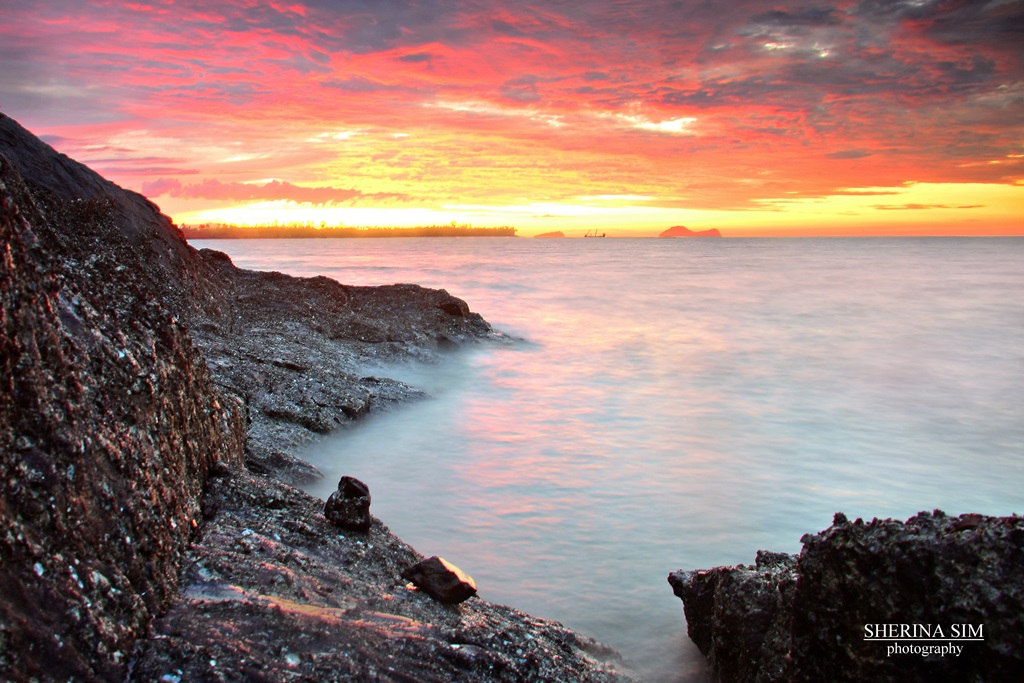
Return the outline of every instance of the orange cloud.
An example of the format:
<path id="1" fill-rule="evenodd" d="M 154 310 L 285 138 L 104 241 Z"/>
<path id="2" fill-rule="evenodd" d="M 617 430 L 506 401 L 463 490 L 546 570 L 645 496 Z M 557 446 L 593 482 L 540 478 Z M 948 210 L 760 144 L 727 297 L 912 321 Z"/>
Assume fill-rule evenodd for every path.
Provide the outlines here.
<path id="1" fill-rule="evenodd" d="M 603 195 L 650 197 L 642 205 L 671 211 L 792 212 L 795 201 L 847 196 L 853 193 L 897 194 L 909 183 L 1014 186 L 1024 182 L 1024 55 L 1018 45 L 1024 10 L 1020 2 L 920 3 L 832 0 L 816 4 L 739 0 L 726 11 L 705 2 L 519 4 L 514 11 L 505 3 L 323 3 L 310 0 L 119 3 L 26 0 L 6 8 L 0 31 L 0 106 L 23 124 L 120 183 L 156 195 L 170 213 L 255 201 L 285 200 L 312 205 L 401 201 L 439 212 L 450 206 L 527 207 Z M 876 209 L 969 207 L 983 224 L 993 205 L 968 199 L 956 202 L 911 202 L 880 205 Z"/>

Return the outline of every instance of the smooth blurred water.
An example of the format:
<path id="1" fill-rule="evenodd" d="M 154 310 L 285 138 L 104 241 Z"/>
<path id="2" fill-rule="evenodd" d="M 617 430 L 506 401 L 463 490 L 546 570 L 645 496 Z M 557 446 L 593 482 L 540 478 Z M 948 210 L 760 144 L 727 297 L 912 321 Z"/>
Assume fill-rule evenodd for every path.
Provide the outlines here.
<path id="1" fill-rule="evenodd" d="M 703 660 L 685 635 L 681 606 L 665 580 L 669 571 L 751 562 L 757 549 L 797 552 L 801 535 L 826 528 L 837 510 L 851 517 L 906 517 L 926 509 L 1006 515 L 1024 510 L 1024 238 L 722 240 L 426 238 L 418 239 L 208 241 L 195 244 L 227 251 L 241 267 L 327 275 L 349 284 L 409 282 L 448 289 L 500 329 L 526 341 L 456 354 L 442 366 L 391 369 L 435 398 L 369 419 L 318 444 L 305 455 L 328 475 L 312 492 L 325 498 L 343 473 L 369 483 L 375 515 L 424 554 L 441 554 L 475 576 L 483 597 L 553 619 L 616 646 L 648 681 L 704 681 Z"/>

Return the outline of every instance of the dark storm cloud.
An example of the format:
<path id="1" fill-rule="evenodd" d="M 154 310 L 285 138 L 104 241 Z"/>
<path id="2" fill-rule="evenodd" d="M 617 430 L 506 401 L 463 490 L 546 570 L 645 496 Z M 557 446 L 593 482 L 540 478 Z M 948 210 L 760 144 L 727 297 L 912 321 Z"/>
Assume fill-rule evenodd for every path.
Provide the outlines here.
<path id="1" fill-rule="evenodd" d="M 428 63 L 432 61 L 433 57 L 430 53 L 416 53 L 414 54 L 404 55 L 397 58 L 398 61 L 410 63 Z"/>
<path id="2" fill-rule="evenodd" d="M 870 150 L 860 149 L 852 149 L 848 150 L 842 150 L 827 154 L 824 156 L 831 159 L 859 159 L 868 157 L 875 153 Z"/>
<path id="3" fill-rule="evenodd" d="M 988 45 L 1001 45 L 1005 48 L 1018 48 L 1024 41 L 1024 3 L 1017 0 L 932 0 L 925 2 L 916 2 L 912 0 L 864 0 L 853 10 L 852 15 L 871 21 L 900 22 L 906 28 L 943 43 L 964 45 L 982 42 Z"/>
<path id="4" fill-rule="evenodd" d="M 838 26 L 842 21 L 837 14 L 837 10 L 833 7 L 827 6 L 817 6 L 797 9 L 791 11 L 775 9 L 765 13 L 753 16 L 751 20 L 753 24 L 782 27 L 803 26 Z"/>

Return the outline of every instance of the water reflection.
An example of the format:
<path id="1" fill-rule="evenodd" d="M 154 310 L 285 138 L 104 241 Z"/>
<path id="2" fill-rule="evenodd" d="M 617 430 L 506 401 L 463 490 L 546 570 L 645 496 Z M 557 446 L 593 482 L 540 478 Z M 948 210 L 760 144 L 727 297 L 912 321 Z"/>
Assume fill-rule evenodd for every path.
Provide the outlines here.
<path id="1" fill-rule="evenodd" d="M 725 240 L 704 244 L 633 240 L 396 242 L 316 246 L 316 253 L 293 255 L 308 275 L 322 273 L 356 284 L 408 281 L 447 288 L 504 331 L 525 337 L 530 343 L 454 355 L 445 367 L 390 369 L 435 397 L 367 421 L 315 446 L 308 456 L 329 475 L 318 495 L 326 498 L 343 472 L 370 484 L 376 515 L 424 554 L 441 554 L 474 576 L 482 596 L 555 619 L 616 645 L 652 680 L 700 680 L 703 663 L 685 637 L 680 608 L 664 579 L 670 570 L 751 562 L 757 548 L 796 552 L 801 535 L 827 527 L 837 509 L 853 516 L 909 516 L 923 509 L 1000 514 L 1024 511 L 1024 303 L 1006 294 L 1024 289 L 1024 241 L 814 240 Z M 277 263 L 268 253 L 247 264 Z"/>

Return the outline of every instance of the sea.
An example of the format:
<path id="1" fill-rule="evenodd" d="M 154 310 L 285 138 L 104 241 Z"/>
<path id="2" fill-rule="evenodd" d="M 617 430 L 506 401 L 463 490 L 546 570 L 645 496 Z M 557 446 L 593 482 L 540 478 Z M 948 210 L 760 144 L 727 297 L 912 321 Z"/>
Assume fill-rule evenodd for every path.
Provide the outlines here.
<path id="1" fill-rule="evenodd" d="M 413 282 L 457 295 L 511 340 L 452 353 L 440 364 L 367 368 L 367 374 L 386 372 L 427 391 L 431 398 L 371 416 L 324 439 L 302 454 L 326 474 L 309 492 L 326 499 L 342 473 L 356 476 L 371 487 L 374 515 L 424 555 L 442 555 L 476 578 L 481 597 L 551 619 L 617 648 L 630 667 L 651 683 L 707 681 L 704 660 L 687 636 L 682 606 L 665 579 L 672 570 L 753 563 L 757 549 L 799 553 L 802 536 L 828 528 L 836 511 L 853 518 L 908 518 L 921 511 L 1002 515 L 1024 512 L 1024 238 L 567 239 L 451 238 L 206 240 L 192 244 L 226 251 L 238 266 L 304 276 L 325 275 L 354 286 Z"/>

